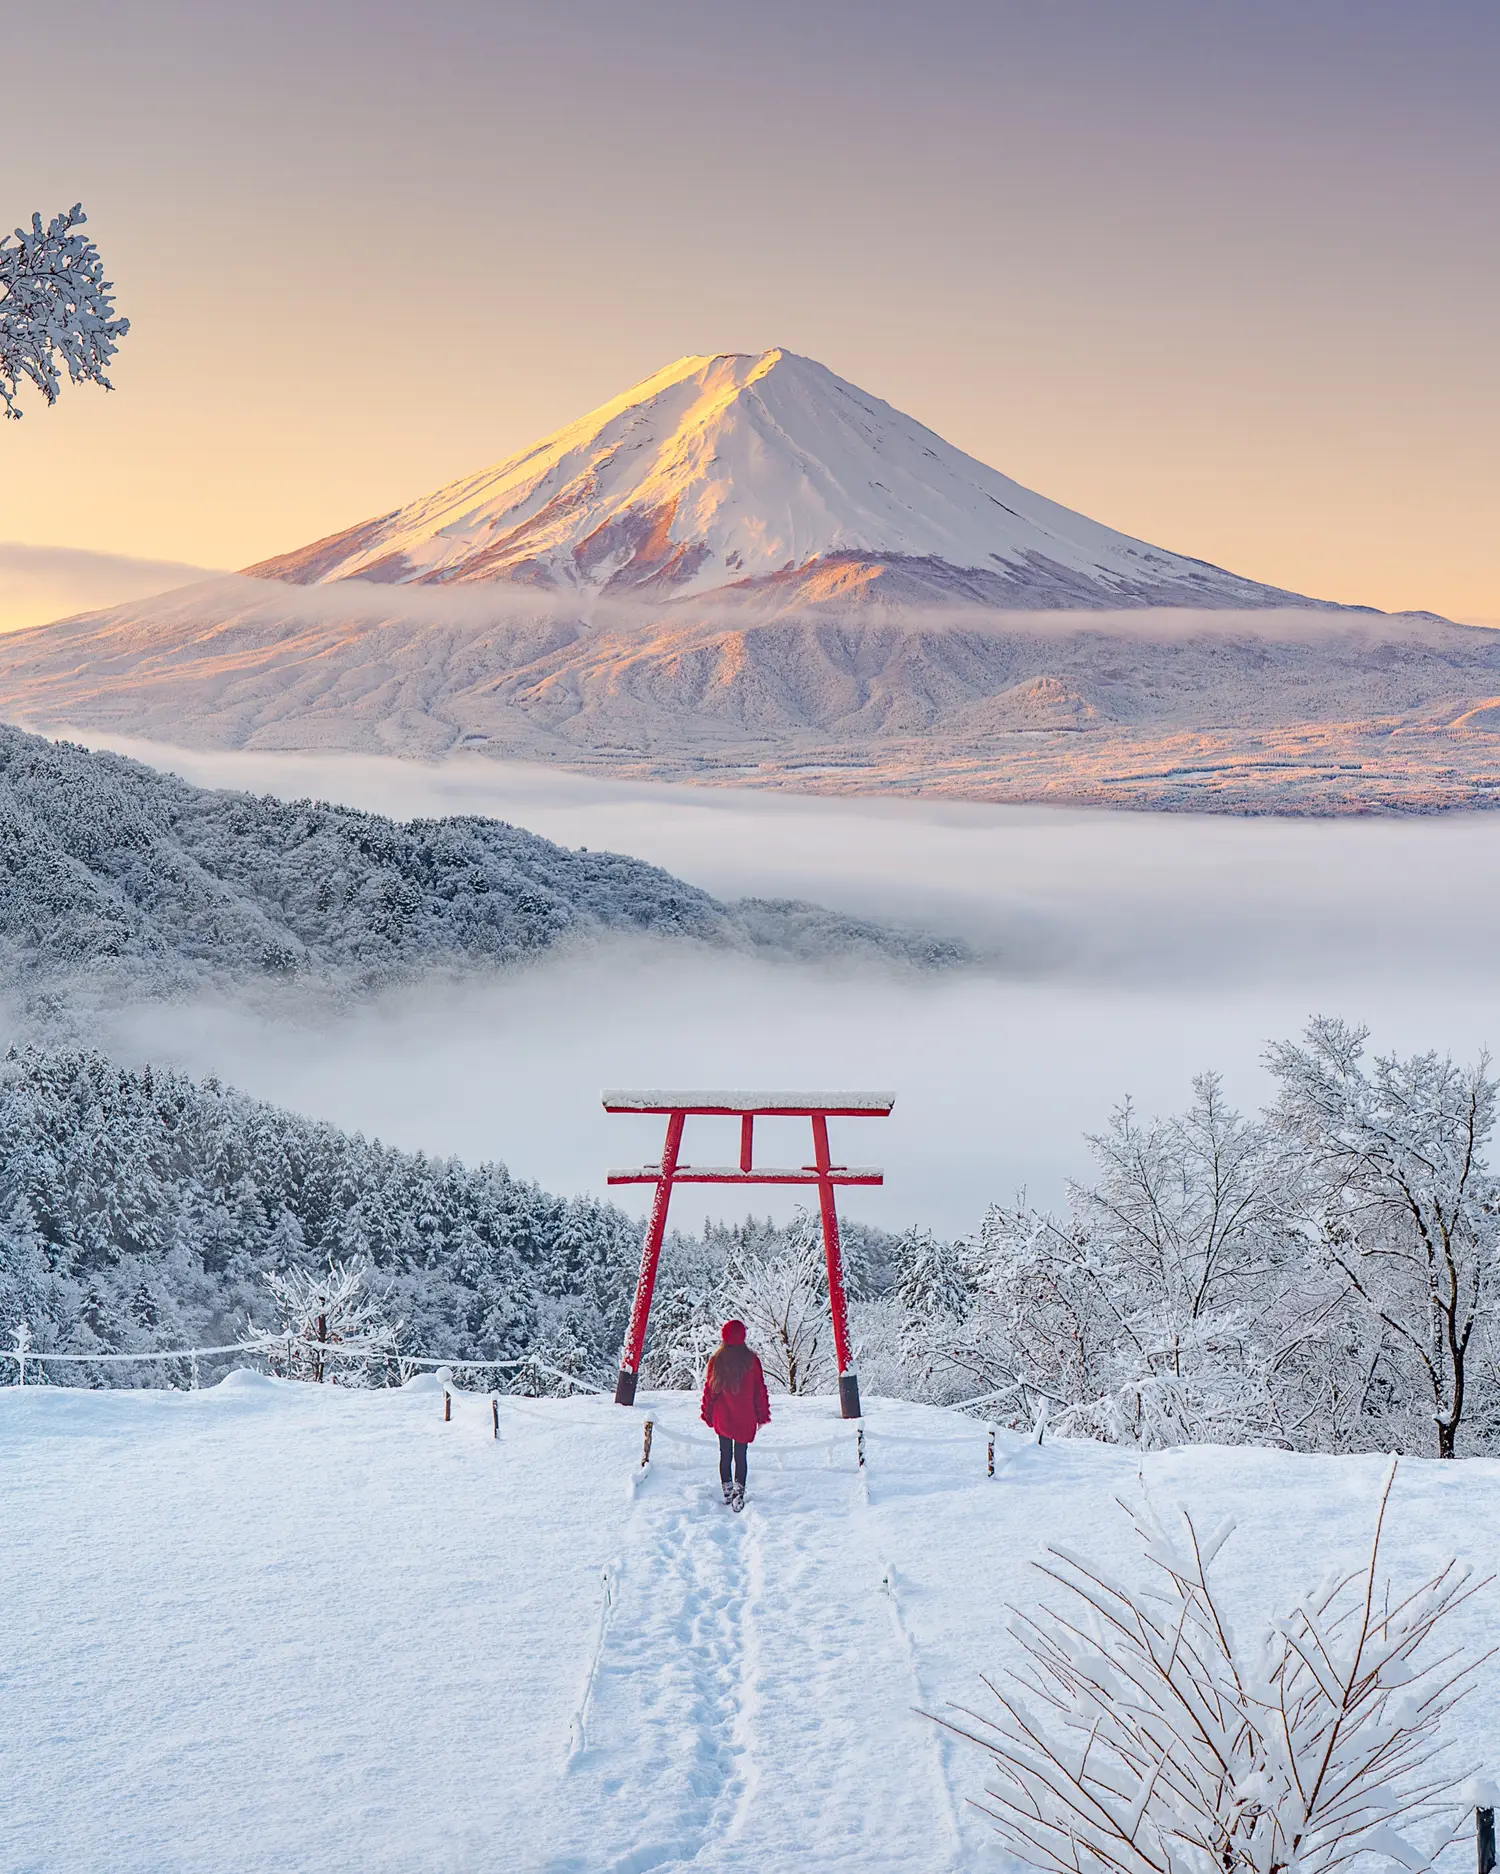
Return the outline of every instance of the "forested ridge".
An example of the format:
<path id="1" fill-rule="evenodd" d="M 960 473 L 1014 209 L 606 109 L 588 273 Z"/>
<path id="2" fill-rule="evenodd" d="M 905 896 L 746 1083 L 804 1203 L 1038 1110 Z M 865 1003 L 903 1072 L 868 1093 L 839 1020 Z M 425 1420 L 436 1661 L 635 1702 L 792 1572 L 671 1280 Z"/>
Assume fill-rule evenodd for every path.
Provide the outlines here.
<path id="1" fill-rule="evenodd" d="M 369 986 L 434 968 L 507 965 L 573 937 L 632 931 L 805 957 L 862 952 L 928 966 L 959 962 L 963 948 L 788 901 L 746 900 L 730 905 L 644 861 L 613 853 L 570 850 L 507 823 L 475 816 L 399 821 L 327 803 L 204 789 L 126 758 L 40 738 L 0 724 L 0 948 L 13 979 L 31 985 L 88 971 L 125 988 L 168 991 L 207 982 L 317 975 Z"/>
<path id="2" fill-rule="evenodd" d="M 254 1324 L 277 1327 L 269 1277 L 358 1263 L 401 1352 L 499 1363 L 530 1356 L 539 1366 L 601 1384 L 614 1371 L 636 1282 L 642 1225 L 617 1207 L 588 1197 L 560 1198 L 492 1163 L 477 1165 L 400 1150 L 174 1071 L 121 1067 L 95 1051 L 29 1048 L 11 1051 L 0 1068 L 0 1333 L 7 1345 L 24 1322 L 37 1352 L 110 1353 L 233 1343 Z M 695 1316 L 747 1276 L 762 1302 L 777 1291 L 783 1268 L 796 1270 L 787 1305 L 803 1311 L 807 1248 L 817 1233 L 753 1223 L 668 1239 L 654 1320 L 653 1377 L 669 1381 L 691 1354 Z M 851 1293 L 864 1297 L 890 1285 L 893 1239 L 850 1220 L 845 1231 Z M 67 1368 L 75 1382 L 163 1383 L 161 1367 Z"/>
<path id="3" fill-rule="evenodd" d="M 119 1067 L 95 1052 L 28 1049 L 10 1054 L 0 1075 L 0 1332 L 27 1321 L 38 1347 L 86 1353 L 226 1343 L 272 1315 L 266 1275 L 362 1258 L 388 1318 L 402 1322 L 402 1344 L 422 1353 L 500 1360 L 545 1347 L 567 1364 L 594 1363 L 617 1352 L 637 1262 L 640 1226 L 618 1209 L 589 1198 L 558 1198 L 492 1164 L 474 1166 L 397 1150 L 177 1072 Z M 95 1375 L 130 1381 L 132 1369 Z"/>

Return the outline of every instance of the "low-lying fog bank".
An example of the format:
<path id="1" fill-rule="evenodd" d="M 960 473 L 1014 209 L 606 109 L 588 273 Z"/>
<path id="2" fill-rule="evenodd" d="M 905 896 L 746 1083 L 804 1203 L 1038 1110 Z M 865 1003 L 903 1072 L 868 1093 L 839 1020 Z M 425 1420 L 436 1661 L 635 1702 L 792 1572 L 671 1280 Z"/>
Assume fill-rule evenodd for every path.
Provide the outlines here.
<path id="1" fill-rule="evenodd" d="M 1241 1104 L 1261 1097 L 1260 1047 L 1324 1011 L 1371 1023 L 1378 1047 L 1473 1054 L 1500 1035 L 1500 974 L 1492 962 L 1500 913 L 1500 817 L 1307 822 L 824 800 L 614 783 L 478 760 L 433 766 L 361 758 L 189 753 L 110 743 L 200 783 L 335 800 L 397 815 L 484 812 L 569 844 L 615 848 L 653 861 L 718 894 L 788 893 L 854 912 L 938 926 L 1002 950 L 1007 966 L 927 981 L 899 972 L 696 958 L 654 944 L 610 943 L 461 991 L 407 991 L 320 1030 L 264 1024 L 225 1004 L 131 1011 L 117 1018 L 109 1041 L 124 1053 L 217 1073 L 250 1092 L 411 1147 L 500 1159 L 555 1190 L 601 1189 L 604 1167 L 655 1155 L 656 1130 L 602 1115 L 597 1090 L 608 1084 L 846 1084 L 897 1089 L 892 1121 L 844 1128 L 850 1158 L 887 1164 L 889 1184 L 850 1205 L 873 1222 L 971 1228 L 985 1202 L 1025 1187 L 1045 1202 L 1085 1163 L 1081 1139 L 1127 1091 L 1147 1110 L 1182 1104 L 1193 1071 L 1218 1066 Z M 705 1207 L 697 1193 L 679 1198 L 687 1222 Z"/>

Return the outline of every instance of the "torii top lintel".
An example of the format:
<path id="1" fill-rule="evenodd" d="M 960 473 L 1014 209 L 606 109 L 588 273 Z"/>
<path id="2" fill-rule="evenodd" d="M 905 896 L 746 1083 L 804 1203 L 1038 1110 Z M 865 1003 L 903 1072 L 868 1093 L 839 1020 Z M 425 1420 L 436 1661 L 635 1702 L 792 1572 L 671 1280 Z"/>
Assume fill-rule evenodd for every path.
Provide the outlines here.
<path id="1" fill-rule="evenodd" d="M 608 1089 L 601 1096 L 606 1112 L 620 1113 L 752 1116 L 889 1116 L 896 1100 L 893 1092 L 815 1091 L 811 1092 L 698 1090 L 681 1091 Z"/>

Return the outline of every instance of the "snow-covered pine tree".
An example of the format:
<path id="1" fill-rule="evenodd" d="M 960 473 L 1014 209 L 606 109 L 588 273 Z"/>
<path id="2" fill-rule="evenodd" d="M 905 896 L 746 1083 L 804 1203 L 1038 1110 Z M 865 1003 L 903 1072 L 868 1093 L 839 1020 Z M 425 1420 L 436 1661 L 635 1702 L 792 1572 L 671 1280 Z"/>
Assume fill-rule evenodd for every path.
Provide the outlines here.
<path id="1" fill-rule="evenodd" d="M 936 1237 L 930 1228 L 915 1226 L 900 1234 L 895 1247 L 896 1272 L 894 1293 L 899 1303 L 910 1316 L 922 1318 L 942 1317 L 962 1322 L 973 1303 L 973 1289 L 958 1245 Z"/>
<path id="2" fill-rule="evenodd" d="M 78 231 L 87 218 L 78 204 L 45 223 L 34 213 L 30 229 L 16 228 L 13 237 L 0 240 L 0 400 L 9 419 L 23 415 L 16 401 L 23 382 L 31 382 L 49 406 L 57 401 L 64 371 L 73 384 L 91 381 L 111 390 L 106 370 L 131 322 L 116 315 L 112 283 L 103 277 L 103 264 L 93 240 Z"/>
<path id="3" fill-rule="evenodd" d="M 1396 1589 L 1378 1579 L 1380 1540 L 1396 1472 L 1393 1460 L 1382 1491 L 1368 1561 L 1309 1590 L 1287 1615 L 1250 1632 L 1248 1621 L 1230 1621 L 1209 1573 L 1233 1523 L 1204 1540 L 1185 1512 L 1179 1534 L 1165 1529 L 1145 1503 L 1132 1512 L 1152 1581 L 1147 1588 L 1128 1587 L 1085 1560 L 1053 1548 L 1037 1568 L 1065 1600 L 1012 1623 L 1024 1664 L 987 1685 L 997 1709 L 949 1721 L 949 1728 L 988 1752 L 993 1770 L 987 1812 L 1016 1859 L 1044 1874 L 1335 1874 L 1372 1850 L 1412 1874 L 1428 1869 L 1467 1821 L 1465 1767 L 1452 1760 L 1443 1722 L 1483 1662 L 1432 1636 L 1477 1589 L 1469 1571 L 1451 1560 L 1425 1581 Z"/>

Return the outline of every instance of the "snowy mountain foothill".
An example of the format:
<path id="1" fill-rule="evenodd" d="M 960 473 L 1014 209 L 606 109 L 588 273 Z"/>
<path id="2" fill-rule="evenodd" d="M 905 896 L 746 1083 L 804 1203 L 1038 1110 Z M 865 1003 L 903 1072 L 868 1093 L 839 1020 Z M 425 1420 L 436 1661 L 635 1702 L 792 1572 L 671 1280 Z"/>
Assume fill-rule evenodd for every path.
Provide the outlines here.
<path id="1" fill-rule="evenodd" d="M 1074 799 L 1143 807 L 1310 813 L 1421 811 L 1492 804 L 1500 775 L 1500 631 L 1306 598 L 1129 538 L 1030 492 L 814 362 L 776 352 L 684 359 L 529 450 L 385 515 L 232 576 L 23 632 L 0 643 L 0 708 L 35 727 L 89 729 L 203 747 L 354 750 L 436 757 L 461 749 L 630 776 L 830 792 L 917 792 L 1000 800 Z"/>

